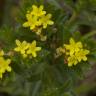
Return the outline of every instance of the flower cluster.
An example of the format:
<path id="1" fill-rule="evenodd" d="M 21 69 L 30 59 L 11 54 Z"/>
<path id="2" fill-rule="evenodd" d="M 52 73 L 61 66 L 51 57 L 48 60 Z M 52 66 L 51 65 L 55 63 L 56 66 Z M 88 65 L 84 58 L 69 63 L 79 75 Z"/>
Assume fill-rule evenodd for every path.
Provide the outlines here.
<path id="1" fill-rule="evenodd" d="M 8 65 L 12 62 L 11 61 L 10 59 L 5 59 L 4 56 L 4 51 L 2 49 L 0 52 L 0 78 L 4 77 L 2 76 L 6 71 L 11 72 L 11 67 Z"/>
<path id="2" fill-rule="evenodd" d="M 32 5 L 32 9 L 31 10 L 27 12 L 26 17 L 27 20 L 26 21 L 23 25 L 23 27 L 30 27 L 30 31 L 31 30 L 41 37 L 41 40 L 44 41 L 46 40 L 47 36 L 43 34 L 42 35 L 42 30 L 47 28 L 48 25 L 53 25 L 54 23 L 51 19 L 52 15 L 51 14 L 47 14 L 46 11 L 43 10 L 44 8 L 43 4 L 42 6 L 41 4 L 38 8 L 36 5 Z M 87 56 L 85 55 L 88 55 L 90 51 L 86 49 L 83 48 L 83 46 L 82 42 L 75 42 L 73 38 L 70 38 L 69 43 L 70 44 L 64 44 L 63 47 L 60 47 L 56 49 L 56 58 L 62 55 L 64 56 L 67 62 L 69 67 L 74 66 L 72 65 L 76 65 L 80 62 L 83 61 L 87 61 Z M 16 48 L 15 46 L 14 51 L 18 52 L 25 58 L 29 56 L 35 57 L 37 56 L 37 52 L 41 50 L 41 47 L 37 47 L 36 40 L 32 41 L 32 43 L 28 43 L 27 41 L 20 42 L 19 40 L 16 40 Z M 10 72 L 11 71 L 11 67 L 9 66 L 11 62 L 11 60 L 9 59 L 5 59 L 4 56 L 5 54 L 3 50 L 1 50 L 0 53 L 0 78 L 2 78 L 3 73 L 7 72 L 6 71 Z M 9 54 L 11 54 L 10 51 Z"/>
<path id="3" fill-rule="evenodd" d="M 71 66 L 75 65 L 83 60 L 83 61 L 87 61 L 87 59 L 86 55 L 89 54 L 89 50 L 83 48 L 83 44 L 80 42 L 75 42 L 73 38 L 70 38 L 70 42 L 69 40 L 70 44 L 64 44 L 64 46 L 62 47 L 57 48 L 57 50 L 56 50 L 58 55 L 60 56 L 61 55 L 64 53 L 66 55 L 68 63 L 68 66 Z"/>
<path id="4" fill-rule="evenodd" d="M 34 56 L 32 57 L 36 57 L 37 56 L 36 52 L 41 50 L 41 47 L 36 47 L 36 41 L 35 40 L 31 43 L 29 43 L 25 41 L 21 42 L 18 40 L 16 40 L 16 43 L 17 47 L 13 49 L 15 50 L 13 51 L 20 52 L 21 53 L 24 58 L 25 58 L 29 55 Z"/>
<path id="5" fill-rule="evenodd" d="M 50 20 L 52 16 L 51 14 L 46 14 L 46 11 L 42 10 L 44 9 L 44 6 L 42 5 L 39 7 L 35 6 L 37 5 L 32 5 L 32 10 L 27 12 L 26 16 L 27 20 L 23 25 L 23 27 L 30 27 L 30 30 L 34 31 L 35 33 L 36 31 L 36 34 L 41 36 L 41 38 L 45 38 L 45 36 L 43 37 L 41 33 L 42 29 L 46 29 L 47 27 L 47 25 L 52 25 L 55 23 L 51 20 Z"/>
<path id="6" fill-rule="evenodd" d="M 65 54 L 65 50 L 64 46 L 62 47 L 60 47 L 56 49 L 56 53 L 58 53 L 54 56 L 56 56 L 56 58 L 64 54 Z"/>

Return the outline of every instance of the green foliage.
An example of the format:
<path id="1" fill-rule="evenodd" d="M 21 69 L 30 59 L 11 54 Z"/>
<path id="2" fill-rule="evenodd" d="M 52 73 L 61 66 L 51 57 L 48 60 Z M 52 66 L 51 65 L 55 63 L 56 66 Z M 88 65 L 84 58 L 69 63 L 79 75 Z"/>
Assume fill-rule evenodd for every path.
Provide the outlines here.
<path id="1" fill-rule="evenodd" d="M 12 72 L 10 73 L 5 73 L 3 78 L 0 82 L 0 92 L 6 92 L 10 94 L 12 96 L 76 96 L 75 91 L 74 93 L 74 88 L 78 81 L 78 80 L 82 80 L 87 70 L 88 71 L 91 67 L 90 61 L 91 62 L 94 60 L 96 63 L 96 43 L 95 39 L 96 29 L 96 0 L 76 0 L 76 2 L 72 2 L 75 0 L 21 0 L 19 5 L 20 5 L 18 9 L 18 14 L 16 14 L 16 21 L 14 25 L 10 22 L 6 16 L 4 16 L 6 20 L 3 22 L 7 25 L 2 25 L 1 29 L 0 30 L 0 48 L 2 48 L 7 52 L 12 51 L 15 47 L 15 40 L 18 39 L 22 41 L 25 40 L 31 43 L 34 39 L 37 40 L 39 45 L 42 46 L 42 50 L 34 60 L 34 58 L 26 59 L 22 58 L 20 54 L 15 53 L 14 56 L 9 56 L 12 60 L 12 65 L 11 63 L 12 68 Z M 25 19 L 26 11 L 30 9 L 32 5 L 33 4 L 39 5 L 43 4 L 45 6 L 45 10 L 50 13 L 52 14 L 52 20 L 56 23 L 52 26 L 43 31 L 45 31 L 48 37 L 47 41 L 44 42 L 40 41 L 40 39 L 35 33 L 31 32 L 29 28 L 23 28 L 22 25 L 25 21 Z M 77 41 L 79 40 L 83 42 L 84 46 L 88 48 L 90 50 L 90 54 L 88 58 L 88 62 L 82 62 L 76 66 L 71 67 L 71 68 L 67 66 L 64 62 L 65 57 L 64 59 L 62 56 L 56 59 L 54 56 L 56 48 L 63 45 L 64 43 L 68 43 L 70 37 L 74 37 Z M 89 30 L 85 27 L 84 28 L 82 32 L 82 26 L 88 26 Z"/>

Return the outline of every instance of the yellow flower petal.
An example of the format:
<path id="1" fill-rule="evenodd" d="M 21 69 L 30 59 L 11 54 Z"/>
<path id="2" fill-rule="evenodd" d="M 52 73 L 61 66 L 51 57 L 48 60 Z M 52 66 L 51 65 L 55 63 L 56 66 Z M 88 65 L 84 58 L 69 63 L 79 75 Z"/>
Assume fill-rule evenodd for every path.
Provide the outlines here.
<path id="1" fill-rule="evenodd" d="M 40 5 L 39 10 L 41 10 L 41 12 L 44 8 L 44 6 L 42 5 Z"/>
<path id="2" fill-rule="evenodd" d="M 29 27 L 30 26 L 28 22 L 25 22 L 23 25 L 23 27 Z"/>
<path id="3" fill-rule="evenodd" d="M 16 40 L 16 45 L 19 46 L 21 45 L 21 42 L 18 40 Z"/>
<path id="4" fill-rule="evenodd" d="M 73 38 L 70 38 L 70 44 L 75 44 L 75 42 Z"/>
<path id="5" fill-rule="evenodd" d="M 37 56 L 35 52 L 32 52 L 32 56 L 35 57 Z"/>
<path id="6" fill-rule="evenodd" d="M 81 42 L 77 42 L 77 46 L 80 48 L 83 48 L 83 46 Z"/>
<path id="7" fill-rule="evenodd" d="M 8 66 L 7 69 L 8 72 L 11 72 L 12 68 L 11 70 L 11 67 Z"/>
<path id="8" fill-rule="evenodd" d="M 36 41 L 35 39 L 32 43 L 33 46 L 36 46 Z"/>
<path id="9" fill-rule="evenodd" d="M 20 51 L 20 48 L 14 48 L 14 51 L 18 51 L 16 52 Z"/>
<path id="10" fill-rule="evenodd" d="M 7 59 L 6 62 L 8 65 L 11 63 L 11 59 Z"/>
<path id="11" fill-rule="evenodd" d="M 3 56 L 4 55 L 4 51 L 2 49 L 0 52 L 0 56 Z"/>
<path id="12" fill-rule="evenodd" d="M 36 47 L 36 51 L 40 51 L 41 49 L 41 47 Z"/>
<path id="13" fill-rule="evenodd" d="M 85 55 L 83 58 L 84 61 L 87 61 L 87 57 Z"/>

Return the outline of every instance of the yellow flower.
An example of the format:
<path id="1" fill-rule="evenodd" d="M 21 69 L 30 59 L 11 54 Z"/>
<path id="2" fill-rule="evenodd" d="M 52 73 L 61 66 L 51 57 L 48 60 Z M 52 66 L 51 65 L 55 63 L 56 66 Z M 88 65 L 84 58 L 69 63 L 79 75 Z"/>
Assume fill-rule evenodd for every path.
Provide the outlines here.
<path id="1" fill-rule="evenodd" d="M 82 61 L 80 60 L 87 61 L 87 59 L 86 55 L 89 54 L 90 51 L 85 49 L 81 49 L 81 50 L 75 53 L 75 55 L 80 63 Z"/>
<path id="2" fill-rule="evenodd" d="M 26 43 L 28 42 L 24 41 L 22 43 L 18 40 L 16 40 L 17 47 L 14 49 L 16 52 L 20 52 L 25 59 L 28 55 L 32 54 L 33 57 L 36 57 L 37 56 L 36 52 L 41 50 L 41 47 L 36 47 L 36 41 L 35 40 L 31 43 Z"/>
<path id="3" fill-rule="evenodd" d="M 75 54 L 68 57 L 68 66 L 72 67 L 70 66 L 75 65 L 79 62 L 81 62 L 81 60 L 86 61 L 87 61 L 87 59 L 86 55 L 89 54 L 90 51 L 85 49 L 81 49 L 81 50 L 75 53 Z"/>
<path id="4" fill-rule="evenodd" d="M 32 10 L 31 14 L 35 16 L 41 16 L 46 14 L 46 11 L 43 11 L 44 6 L 42 4 L 39 8 L 35 5 L 32 5 L 33 10 Z"/>
<path id="5" fill-rule="evenodd" d="M 12 62 L 11 61 L 10 59 L 5 60 L 3 57 L 0 57 L 0 78 L 2 78 L 2 74 L 6 72 L 6 71 L 11 72 L 11 67 L 8 65 Z"/>
<path id="6" fill-rule="evenodd" d="M 26 56 L 26 50 L 28 49 L 29 45 L 30 44 L 25 41 L 22 42 L 22 43 L 18 40 L 16 40 L 16 45 L 18 46 L 14 49 L 16 52 L 20 52 L 25 58 Z"/>
<path id="7" fill-rule="evenodd" d="M 33 57 L 36 57 L 37 56 L 36 52 L 41 50 L 41 47 L 36 47 L 36 41 L 34 40 L 29 46 L 29 48 L 27 52 L 27 54 L 32 54 Z"/>
<path id="8" fill-rule="evenodd" d="M 75 55 L 70 55 L 72 56 L 68 57 L 68 66 L 70 67 L 77 64 L 78 62 L 78 61 Z"/>
<path id="9" fill-rule="evenodd" d="M 85 55 L 88 55 L 90 51 L 86 49 L 83 48 L 83 46 L 82 42 L 75 42 L 73 38 L 70 38 L 70 44 L 64 44 L 65 50 L 66 48 L 65 55 L 67 55 L 68 59 L 67 57 L 68 62 L 68 66 L 70 66 L 75 65 L 83 60 L 83 61 L 87 61 L 87 56 Z"/>
<path id="10" fill-rule="evenodd" d="M 36 34 L 40 36 L 42 31 L 42 28 L 41 27 L 39 28 L 40 27 L 36 28 L 32 31 L 36 32 Z"/>
<path id="11" fill-rule="evenodd" d="M 30 27 L 30 31 L 31 30 L 36 33 L 36 34 L 40 36 L 42 31 L 42 29 L 48 28 L 47 27 L 47 25 L 52 25 L 55 23 L 51 20 L 50 20 L 52 16 L 51 14 L 46 14 L 46 11 L 42 10 L 44 9 L 44 6 L 42 5 L 40 5 L 40 7 L 35 6 L 37 5 L 32 5 L 32 10 L 31 11 L 27 11 L 26 17 L 27 21 L 23 24 L 23 27 Z M 44 39 L 46 39 L 45 37 Z"/>
<path id="12" fill-rule="evenodd" d="M 4 51 L 2 49 L 0 52 L 0 56 L 3 56 L 4 55 Z"/>
<path id="13" fill-rule="evenodd" d="M 47 28 L 47 25 L 53 25 L 55 23 L 51 20 L 50 20 L 52 16 L 51 14 L 46 14 L 48 15 L 43 15 L 40 20 L 40 21 L 42 24 L 44 29 Z"/>
<path id="14" fill-rule="evenodd" d="M 47 40 L 47 36 L 45 35 L 40 34 L 40 37 L 41 41 L 46 41 Z"/>
<path id="15" fill-rule="evenodd" d="M 67 51 L 68 50 L 69 50 L 69 54 L 72 55 L 76 52 L 77 52 L 81 49 L 79 48 L 83 48 L 83 46 L 81 42 L 75 42 L 73 38 L 70 38 L 70 44 L 64 44 L 64 45 Z"/>
<path id="16" fill-rule="evenodd" d="M 33 16 L 30 14 L 26 14 L 27 21 L 23 24 L 23 27 L 30 27 L 30 30 L 32 30 L 36 28 L 36 26 L 40 26 L 41 23 L 38 21 L 38 17 L 34 16 Z"/>
<path id="17" fill-rule="evenodd" d="M 58 56 L 59 56 L 65 53 L 65 49 L 61 47 L 60 47 L 56 49 L 56 52 Z"/>

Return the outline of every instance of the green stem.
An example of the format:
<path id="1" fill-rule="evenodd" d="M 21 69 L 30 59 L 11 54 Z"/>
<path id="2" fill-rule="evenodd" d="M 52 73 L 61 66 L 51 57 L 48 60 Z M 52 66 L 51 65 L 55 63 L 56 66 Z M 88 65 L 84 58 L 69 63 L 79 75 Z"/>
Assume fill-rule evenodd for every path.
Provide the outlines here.
<path id="1" fill-rule="evenodd" d="M 73 14 L 70 19 L 67 23 L 67 25 L 71 24 L 76 20 L 77 16 L 78 16 L 76 12 L 74 10 Z"/>
<path id="2" fill-rule="evenodd" d="M 4 0 L 6 1 L 5 4 L 4 17 L 3 16 L 4 20 L 3 18 L 3 24 L 7 24 L 6 25 L 8 24 L 9 26 L 11 23 L 10 20 L 11 22 L 11 18 L 10 13 L 12 12 L 10 12 L 12 8 L 12 6 L 14 2 L 13 0 Z M 10 24 L 9 24 L 9 23 L 10 23 Z"/>
<path id="3" fill-rule="evenodd" d="M 96 33 L 96 31 L 92 31 L 94 32 L 91 32 L 82 37 L 82 40 L 84 40 L 90 37 L 95 35 Z"/>

